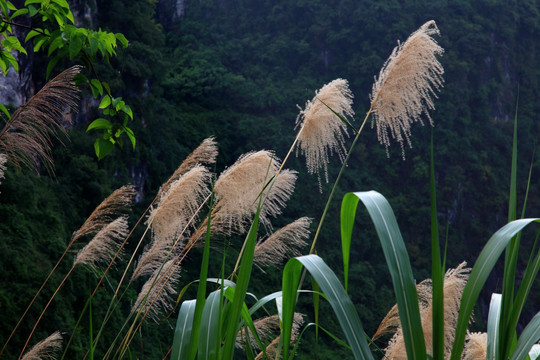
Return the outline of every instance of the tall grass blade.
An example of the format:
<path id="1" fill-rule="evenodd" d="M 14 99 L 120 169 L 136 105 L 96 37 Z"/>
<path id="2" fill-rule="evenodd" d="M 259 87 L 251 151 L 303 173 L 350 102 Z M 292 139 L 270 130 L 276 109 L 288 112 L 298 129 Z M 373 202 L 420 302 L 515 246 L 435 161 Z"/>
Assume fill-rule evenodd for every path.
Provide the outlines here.
<path id="1" fill-rule="evenodd" d="M 374 359 L 368 346 L 362 325 L 353 303 L 335 274 L 324 262 L 318 255 L 307 255 L 289 260 L 284 269 L 282 289 L 283 295 L 283 311 L 282 330 L 283 352 L 284 359 L 289 359 L 291 333 L 298 286 L 303 266 L 307 270 L 319 285 L 336 315 L 342 330 L 353 353 L 355 359 Z"/>
<path id="2" fill-rule="evenodd" d="M 180 308 L 176 325 L 171 356 L 171 360 L 180 360 L 187 359 L 188 349 L 191 337 L 193 321 L 196 304 L 196 300 L 188 300 L 183 302 Z"/>
<path id="3" fill-rule="evenodd" d="M 538 344 L 536 344 L 532 346 L 531 350 L 530 350 L 528 355 L 529 355 L 530 360 L 535 360 L 539 358 L 540 356 L 540 345 Z"/>
<path id="4" fill-rule="evenodd" d="M 540 338 L 540 313 L 539 311 L 528 324 L 523 331 L 517 342 L 516 347 L 510 359 L 513 360 L 518 360 L 525 359 L 533 346 Z"/>
<path id="5" fill-rule="evenodd" d="M 431 131 L 430 158 L 430 183 L 431 205 L 431 238 L 432 260 L 432 328 L 433 334 L 432 338 L 433 344 L 433 353 L 432 355 L 434 360 L 444 360 L 444 343 L 445 339 L 444 320 L 444 270 L 442 266 L 441 261 L 439 238 L 439 231 L 437 215 L 436 195 L 433 140 L 433 131 Z"/>
<path id="6" fill-rule="evenodd" d="M 223 349 L 223 359 L 232 359 L 233 357 L 237 328 L 241 314 L 242 308 L 244 304 L 244 300 L 251 275 L 253 263 L 254 251 L 257 239 L 257 234 L 261 204 L 259 201 L 259 205 L 250 229 L 245 241 L 245 247 L 239 269 L 234 298 L 230 307 L 225 332 L 225 341 Z"/>
<path id="7" fill-rule="evenodd" d="M 416 288 L 408 255 L 405 245 L 392 209 L 384 196 L 375 191 L 346 193 L 341 206 L 348 208 L 350 212 L 346 216 L 351 218 L 346 223 L 352 226 L 356 212 L 358 201 L 362 201 L 368 211 L 379 237 L 392 279 L 408 358 L 413 359 L 426 359 L 426 350 L 421 323 Z"/>
<path id="8" fill-rule="evenodd" d="M 467 283 L 463 292 L 460 308 L 453 347 L 450 360 L 460 360 L 463 349 L 467 328 L 473 308 L 477 300 L 481 290 L 499 257 L 515 235 L 532 222 L 538 222 L 540 219 L 519 219 L 507 224 L 497 231 L 489 240 L 479 255 L 470 275 Z"/>
<path id="9" fill-rule="evenodd" d="M 208 272 L 209 259 L 211 226 L 211 217 L 213 206 L 214 197 L 213 184 L 212 186 L 212 191 L 210 199 L 207 221 L 207 227 L 202 261 L 201 264 L 201 268 L 199 280 L 200 280 L 197 293 L 197 299 L 192 326 L 193 328 L 191 335 L 188 351 L 188 359 L 194 360 L 197 351 L 199 331 L 201 324 L 201 320 L 205 304 L 206 292 L 206 287 Z"/>
<path id="10" fill-rule="evenodd" d="M 515 275 L 519 248 L 520 240 L 518 236 L 512 240 L 506 250 L 503 281 L 502 296 L 502 314 L 509 314 L 512 310 L 514 298 L 515 284 Z M 517 217 L 517 127 L 518 119 L 517 114 L 519 97 L 516 104 L 514 123 L 512 154 L 512 158 L 510 178 L 509 204 L 508 217 L 508 222 L 514 221 Z M 501 357 L 507 358 L 510 350 L 511 341 L 515 336 L 515 330 L 510 328 L 506 317 L 501 318 L 499 344 Z"/>
<path id="11" fill-rule="evenodd" d="M 216 359 L 219 351 L 220 343 L 220 338 L 219 334 L 220 328 L 220 309 L 222 304 L 221 297 L 221 288 L 209 294 L 208 298 L 206 300 L 201 320 L 198 351 L 198 359 L 202 359 L 207 360 Z"/>
<path id="12" fill-rule="evenodd" d="M 93 330 L 92 313 L 92 309 L 91 298 L 89 298 L 89 346 L 89 359 L 92 360 L 94 359 L 94 355 L 93 336 Z"/>
<path id="13" fill-rule="evenodd" d="M 493 293 L 491 299 L 488 318 L 487 331 L 487 337 L 488 335 L 486 354 L 487 352 L 487 359 L 498 359 L 499 329 L 499 323 L 501 312 L 501 294 L 497 294 Z"/>

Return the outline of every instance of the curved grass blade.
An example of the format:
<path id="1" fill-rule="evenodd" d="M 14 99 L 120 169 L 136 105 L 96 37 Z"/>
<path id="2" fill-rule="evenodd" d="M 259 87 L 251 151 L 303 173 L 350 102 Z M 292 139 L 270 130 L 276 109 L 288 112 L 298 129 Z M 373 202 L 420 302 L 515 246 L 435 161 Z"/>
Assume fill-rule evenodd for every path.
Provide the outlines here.
<path id="1" fill-rule="evenodd" d="M 191 337 L 192 327 L 195 310 L 196 300 L 189 300 L 183 302 L 180 308 L 176 325 L 171 356 L 171 360 L 182 360 L 187 358 L 188 348 Z"/>
<path id="2" fill-rule="evenodd" d="M 283 304 L 282 337 L 284 359 L 289 359 L 291 333 L 298 285 L 303 266 L 318 283 L 320 288 L 327 298 L 338 320 L 342 330 L 353 353 L 355 359 L 374 359 L 368 346 L 360 319 L 352 302 L 336 275 L 325 263 L 318 255 L 308 255 L 291 259 L 287 263 L 284 269 L 282 290 L 283 294 Z"/>
<path id="3" fill-rule="evenodd" d="M 535 360 L 539 358 L 540 356 L 540 345 L 536 344 L 532 346 L 531 350 L 530 350 L 528 355 L 529 355 L 530 360 Z"/>
<path id="4" fill-rule="evenodd" d="M 498 359 L 498 353 L 499 323 L 501 312 L 501 294 L 497 294 L 493 293 L 491 299 L 488 318 L 487 331 L 488 340 L 487 341 L 487 359 Z"/>
<path id="5" fill-rule="evenodd" d="M 463 292 L 462 297 L 452 352 L 450 360 L 460 360 L 463 349 L 467 328 L 473 308 L 477 300 L 481 290 L 499 257 L 510 242 L 522 229 L 533 222 L 539 221 L 539 219 L 519 219 L 507 224 L 497 231 L 489 240 L 481 252 L 472 270 Z"/>
<path id="6" fill-rule="evenodd" d="M 220 342 L 219 329 L 220 331 L 220 319 L 221 297 L 221 289 L 211 292 L 206 300 L 202 315 L 200 328 L 198 352 L 198 359 L 210 360 L 211 359 L 216 359 L 219 352 Z"/>
<path id="7" fill-rule="evenodd" d="M 522 333 L 517 342 L 516 347 L 511 357 L 511 360 L 518 360 L 525 359 L 533 346 L 540 338 L 540 311 L 533 318 L 525 328 Z"/>
<path id="8" fill-rule="evenodd" d="M 426 359 L 426 351 L 421 322 L 415 283 L 407 251 L 396 220 L 393 211 L 385 197 L 374 191 L 350 193 L 345 195 L 341 206 L 355 211 L 359 199 L 363 202 L 371 218 L 379 237 L 392 279 L 408 358 L 413 359 Z M 342 224 L 345 219 L 347 226 L 353 226 L 356 211 L 342 214 Z"/>

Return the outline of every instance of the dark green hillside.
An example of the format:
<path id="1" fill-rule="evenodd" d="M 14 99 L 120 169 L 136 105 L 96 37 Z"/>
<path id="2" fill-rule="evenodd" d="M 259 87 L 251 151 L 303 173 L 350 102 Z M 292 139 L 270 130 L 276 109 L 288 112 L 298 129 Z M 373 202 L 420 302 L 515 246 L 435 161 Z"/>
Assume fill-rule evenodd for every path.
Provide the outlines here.
<path id="1" fill-rule="evenodd" d="M 218 173 L 247 151 L 269 149 L 283 159 L 296 135 L 295 121 L 300 107 L 313 98 L 315 91 L 336 78 L 346 78 L 354 95 L 355 124 L 358 128 L 370 105 L 371 84 L 394 47 L 427 21 L 434 19 L 442 35 L 436 39 L 445 50 L 441 61 L 445 69 L 445 84 L 430 114 L 435 126 L 415 124 L 412 130 L 412 148 L 406 148 L 404 160 L 397 142 L 391 145 L 388 158 L 373 129 L 367 126 L 352 154 L 318 241 L 318 253 L 339 274 L 342 265 L 339 232 L 339 202 L 345 192 L 376 189 L 388 198 L 397 216 L 418 281 L 430 276 L 429 141 L 433 133 L 441 238 L 448 241 L 448 266 L 452 267 L 464 260 L 472 263 L 491 234 L 507 222 L 513 122 L 518 96 L 518 209 L 525 192 L 529 166 L 534 162 L 526 217 L 540 216 L 539 157 L 532 158 L 540 131 L 540 3 L 531 0 L 427 1 L 213 0 L 83 0 L 70 2 L 72 7 L 93 9 L 92 27 L 124 34 L 131 44 L 107 65 L 98 67 L 113 89 L 131 105 L 136 116 L 132 126 L 138 139 L 136 149 L 125 146 L 99 162 L 93 154 L 93 139 L 85 130 L 97 110 L 82 109 L 79 122 L 70 132 L 71 141 L 54 149 L 56 173 L 36 176 L 26 169 L 18 170 L 9 166 L 0 186 L 0 342 L 4 343 L 25 307 L 62 252 L 71 235 L 101 200 L 122 184 L 135 183 L 139 191 L 132 219 L 136 219 L 149 205 L 162 183 L 202 140 L 213 135 L 219 144 Z M 352 253 L 349 291 L 369 336 L 373 333 L 387 310 L 393 305 L 392 288 L 382 252 L 366 214 L 357 219 Z M 307 173 L 303 156 L 290 158 L 286 166 L 299 172 L 296 190 L 282 217 L 273 221 L 276 228 L 302 216 L 314 217 L 313 232 L 340 165 L 336 155 L 329 166 L 330 185 L 323 183 L 321 195 L 316 177 Z M 97 281 L 90 272 L 79 271 L 60 294 L 33 339 L 42 338 L 59 328 L 70 333 L 88 295 Z M 163 359 L 172 341 L 174 314 L 167 324 L 153 325 L 134 341 L 133 358 Z M 319 349 L 314 346 L 313 330 L 307 332 L 299 350 L 299 358 L 338 358 L 337 345 L 324 336 Z M 55 288 L 51 285 L 15 336 L 3 358 L 16 356 L 48 296 Z M 279 289 L 280 272 L 254 272 L 251 290 L 259 296 Z M 483 329 L 491 292 L 499 290 L 501 274 L 495 272 L 489 280 L 490 290 L 482 294 L 477 316 Z M 184 266 L 181 288 L 198 275 L 200 252 L 193 252 Z M 103 351 L 131 306 L 120 307 L 97 350 Z M 87 323 L 72 347 L 71 358 L 84 358 L 88 333 Z M 36 54 L 33 83 L 42 85 L 45 60 Z M 93 304 L 95 319 L 102 319 L 109 301 L 105 294 Z M 221 261 L 214 261 L 209 276 L 218 277 Z M 334 318 L 323 319 L 330 330 L 339 331 Z M 540 288 L 535 285 L 531 299 L 538 299 Z M 72 256 L 62 267 L 63 273 L 70 269 Z M 135 301 L 136 293 L 130 292 L 126 303 Z M 234 263 L 238 249 L 227 254 Z M 62 278 L 60 274 L 51 284 L 58 284 Z M 529 318 L 536 312 L 533 308 L 526 313 Z M 303 310 L 311 317 L 311 307 Z"/>

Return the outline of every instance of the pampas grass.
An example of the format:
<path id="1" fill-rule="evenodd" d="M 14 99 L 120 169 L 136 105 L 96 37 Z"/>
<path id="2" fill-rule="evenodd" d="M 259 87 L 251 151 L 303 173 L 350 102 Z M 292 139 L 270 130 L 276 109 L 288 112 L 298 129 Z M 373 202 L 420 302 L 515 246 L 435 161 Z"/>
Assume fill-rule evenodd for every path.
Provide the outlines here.
<path id="1" fill-rule="evenodd" d="M 5 165 L 7 161 L 7 156 L 4 154 L 0 154 L 0 180 L 4 178 L 4 174 L 7 168 Z M 1 180 L 0 183 L 1 185 Z"/>
<path id="2" fill-rule="evenodd" d="M 74 261 L 74 265 L 85 264 L 97 272 L 97 267 L 99 263 L 109 263 L 118 252 L 123 239 L 126 237 L 129 231 L 127 216 L 123 216 L 118 218 L 102 228 L 86 246 L 79 251 Z"/>
<path id="3" fill-rule="evenodd" d="M 279 333 L 280 329 L 280 321 L 278 315 L 272 315 L 254 321 L 253 324 L 256 330 L 257 334 L 259 338 L 263 344 L 272 336 L 271 334 Z M 236 347 L 240 348 L 244 348 L 246 345 L 246 331 L 243 327 L 238 333 L 236 340 Z M 254 336 L 251 332 L 248 332 L 248 340 L 250 345 L 259 350 L 260 350 Z"/>
<path id="4" fill-rule="evenodd" d="M 0 152 L 6 155 L 10 162 L 16 166 L 25 165 L 33 168 L 38 171 L 41 159 L 47 169 L 52 170 L 53 164 L 51 149 L 53 140 L 59 138 L 59 134 L 64 132 L 63 122 L 71 123 L 71 118 L 66 112 L 76 108 L 80 97 L 79 91 L 73 80 L 74 76 L 80 72 L 81 66 L 75 66 L 66 70 L 50 81 L 24 105 L 17 109 L 0 132 Z"/>
<path id="5" fill-rule="evenodd" d="M 180 277 L 180 267 L 174 259 L 168 261 L 161 267 L 155 270 L 152 276 L 143 286 L 132 309 L 132 313 L 139 311 L 149 314 L 146 316 L 157 323 L 158 323 L 164 313 L 171 311 L 175 303 L 177 291 L 177 287 Z"/>
<path id="6" fill-rule="evenodd" d="M 454 269 L 450 269 L 446 272 L 444 280 L 444 306 L 445 358 L 449 356 L 451 351 L 454 340 L 454 336 L 462 293 L 468 278 L 470 268 L 466 268 L 466 263 L 464 262 Z M 373 337 L 374 340 L 385 334 L 396 332 L 386 348 L 385 357 L 390 360 L 407 359 L 404 340 L 401 330 L 398 310 L 396 304 L 389 312 L 383 320 Z M 432 318 L 431 279 L 427 279 L 417 285 L 420 313 L 427 353 L 432 354 L 433 337 L 432 324 Z"/>
<path id="7" fill-rule="evenodd" d="M 303 217 L 280 229 L 275 232 L 267 238 L 259 241 L 254 250 L 254 263 L 260 267 L 265 266 L 272 266 L 276 267 L 286 260 L 293 257 L 302 255 L 299 249 L 307 245 L 306 240 L 310 234 L 309 229 L 312 219 L 307 217 Z"/>
<path id="8" fill-rule="evenodd" d="M 462 360 L 483 360 L 487 359 L 487 333 L 473 332 L 468 332 L 466 338 L 466 342 L 463 353 Z"/>
<path id="9" fill-rule="evenodd" d="M 62 345 L 62 338 L 61 333 L 57 331 L 45 339 L 41 341 L 32 347 L 22 358 L 22 360 L 42 360 L 51 359 L 51 360 L 56 358 L 55 354 L 59 351 Z"/>
<path id="10" fill-rule="evenodd" d="M 421 115 L 425 114 L 432 125 L 433 123 L 428 111 L 434 109 L 433 98 L 442 86 L 444 69 L 436 57 L 444 51 L 431 36 L 440 34 L 434 21 L 429 21 L 423 25 L 402 44 L 398 44 L 380 71 L 379 76 L 375 81 L 370 98 L 374 124 L 376 124 L 378 139 L 388 150 L 391 138 L 399 142 L 404 156 L 404 141 L 410 146 L 411 124 L 416 121 L 422 123 Z"/>
<path id="11" fill-rule="evenodd" d="M 344 137 L 347 133 L 347 125 L 337 117 L 335 113 L 343 117 L 354 117 L 354 112 L 352 106 L 353 95 L 349 89 L 347 80 L 341 79 L 336 79 L 322 87 L 311 101 L 307 101 L 304 109 L 300 111 L 296 121 L 297 126 L 300 126 L 298 137 L 298 146 L 302 154 L 306 155 L 306 164 L 309 173 L 313 174 L 317 173 L 320 181 L 319 171 L 323 168 L 324 178 L 328 183 L 328 174 L 327 165 L 329 161 L 329 157 L 335 152 L 339 157 L 343 161 L 346 150 L 344 146 Z"/>
<path id="12" fill-rule="evenodd" d="M 266 354 L 265 358 L 270 359 L 276 359 L 280 351 L 279 345 L 281 336 L 278 336 L 266 347 L 264 353 L 262 350 L 255 358 L 255 360 L 259 360 L 263 359 L 264 355 Z M 303 318 L 303 314 L 299 313 L 294 313 L 294 317 L 293 322 L 291 336 L 291 345 L 297 339 L 300 332 L 300 328 L 304 322 Z"/>

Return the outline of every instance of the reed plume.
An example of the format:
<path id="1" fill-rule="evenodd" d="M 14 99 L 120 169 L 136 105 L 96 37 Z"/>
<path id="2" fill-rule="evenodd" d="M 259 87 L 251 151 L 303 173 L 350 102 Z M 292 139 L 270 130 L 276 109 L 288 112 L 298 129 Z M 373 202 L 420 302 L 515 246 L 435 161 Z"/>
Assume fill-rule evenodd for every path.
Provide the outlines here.
<path id="1" fill-rule="evenodd" d="M 214 187 L 216 202 L 216 211 L 220 211 L 220 222 L 223 227 L 221 231 L 228 233 L 234 230 L 242 232 L 247 228 L 246 218 L 254 213 L 257 209 L 259 196 L 264 190 L 267 191 L 265 187 L 269 180 L 275 175 L 280 164 L 278 160 L 274 158 L 272 153 L 265 150 L 254 152 L 250 152 L 243 155 L 230 167 L 225 170 L 220 176 L 216 182 Z"/>
<path id="2" fill-rule="evenodd" d="M 73 80 L 74 76 L 80 72 L 81 66 L 75 66 L 66 70 L 50 81 L 24 105 L 17 109 L 0 132 L 0 153 L 5 154 L 11 163 L 18 167 L 23 164 L 32 168 L 37 171 L 41 160 L 47 169 L 51 171 L 53 167 L 53 161 L 51 151 L 53 139 L 59 139 L 59 134 L 65 132 L 62 123 L 66 122 L 71 123 L 71 117 L 67 115 L 66 111 L 76 109 L 80 94 Z"/>
<path id="3" fill-rule="evenodd" d="M 72 235 L 72 243 L 83 236 L 97 233 L 105 226 L 108 224 L 132 205 L 136 192 L 134 185 L 126 185 L 116 190 L 101 203 L 95 209 L 79 229 Z"/>
<path id="4" fill-rule="evenodd" d="M 58 352 L 62 345 L 62 338 L 61 333 L 57 331 L 45 339 L 33 346 L 22 358 L 22 360 L 42 360 L 49 359 L 51 360 L 56 358 L 55 354 Z"/>
<path id="5" fill-rule="evenodd" d="M 424 112 L 432 126 L 433 122 L 428 111 L 434 109 L 433 97 L 437 98 L 437 93 L 443 85 L 443 76 L 444 70 L 436 55 L 441 55 L 444 51 L 431 36 L 440 34 L 435 21 L 428 21 L 409 37 L 404 44 L 399 43 L 381 69 L 379 75 L 375 80 L 370 97 L 373 117 L 372 124 L 376 124 L 378 139 L 386 147 L 387 153 L 391 138 L 399 142 L 404 156 L 404 142 L 411 146 L 410 138 L 411 132 L 410 128 L 412 123 L 417 121 L 423 124 L 421 116 Z"/>
<path id="6" fill-rule="evenodd" d="M 454 269 L 449 269 L 445 274 L 443 291 L 444 297 L 444 310 L 445 354 L 445 358 L 449 356 L 453 345 L 455 332 L 462 293 L 467 281 L 470 269 L 465 267 L 466 263 L 464 262 Z M 404 340 L 401 328 L 397 305 L 395 305 L 383 320 L 373 337 L 374 340 L 385 334 L 391 333 L 395 332 L 386 349 L 385 358 L 392 360 L 397 360 L 401 359 L 406 360 L 406 353 Z M 431 279 L 427 279 L 417 285 L 417 289 L 420 313 L 427 353 L 432 354 L 433 337 L 432 324 L 432 300 Z"/>
<path id="7" fill-rule="evenodd" d="M 162 198 L 163 193 L 167 192 L 172 183 L 197 165 L 202 164 L 214 164 L 218 154 L 218 147 L 214 137 L 209 137 L 202 142 L 180 165 L 165 183 L 161 187 L 156 197 L 158 199 Z"/>
<path id="8" fill-rule="evenodd" d="M 278 315 L 272 315 L 254 321 L 253 324 L 256 330 L 257 334 L 259 338 L 263 344 L 268 341 L 270 337 L 274 336 L 271 334 L 279 333 L 280 329 L 280 321 Z M 246 329 L 242 328 L 237 334 L 236 343 L 236 347 L 240 348 L 244 348 L 246 344 L 247 339 L 253 348 L 260 350 L 258 344 L 255 339 L 254 335 L 250 332 L 248 332 L 248 339 L 246 336 Z"/>
<path id="9" fill-rule="evenodd" d="M 158 323 L 163 313 L 166 313 L 172 310 L 176 300 L 175 296 L 177 292 L 176 288 L 180 278 L 180 267 L 173 259 L 166 262 L 162 267 L 157 269 L 149 279 L 143 286 L 131 311 L 133 313 L 137 311 L 148 313 L 147 317 Z"/>
<path id="10" fill-rule="evenodd" d="M 344 118 L 354 116 L 354 112 L 352 108 L 352 102 L 353 96 L 348 86 L 347 80 L 341 79 L 336 79 L 322 87 L 311 101 L 307 101 L 304 110 L 301 110 L 296 120 L 296 127 L 300 126 L 298 137 L 298 146 L 302 154 L 306 155 L 306 164 L 309 173 L 313 174 L 317 173 L 320 182 L 319 170 L 322 168 L 326 182 L 328 182 L 328 174 L 327 165 L 329 161 L 329 157 L 335 152 L 343 162 L 346 150 L 344 146 L 344 136 L 347 135 L 347 126 L 336 114 Z"/>
<path id="11" fill-rule="evenodd" d="M 262 360 L 266 352 L 266 359 L 276 359 L 279 352 L 279 359 L 281 359 L 282 355 L 279 351 L 280 336 L 278 336 L 265 348 L 265 352 L 261 351 L 255 358 L 255 360 Z M 296 340 L 300 332 L 300 328 L 304 322 L 303 318 L 303 314 L 299 313 L 295 313 L 293 320 L 291 336 L 291 346 Z"/>
<path id="12" fill-rule="evenodd" d="M 147 222 L 151 226 L 153 234 L 152 243 L 145 250 L 138 261 L 132 279 L 142 275 L 149 275 L 159 268 L 175 247 L 179 248 L 181 244 L 178 240 L 182 239 L 188 234 L 187 230 L 196 215 L 200 205 L 210 193 L 207 185 L 210 178 L 210 173 L 206 168 L 200 165 L 196 165 L 178 179 L 172 182 L 168 189 L 162 196 L 157 207 L 151 210 Z"/>
<path id="13" fill-rule="evenodd" d="M 87 245 L 78 252 L 74 262 L 74 266 L 80 264 L 85 264 L 97 271 L 97 267 L 99 263 L 109 263 L 117 253 L 122 242 L 129 232 L 129 227 L 127 219 L 127 216 L 122 216 L 113 221 L 101 229 Z"/>
<path id="14" fill-rule="evenodd" d="M 5 165 L 7 161 L 7 156 L 4 154 L 0 154 L 0 180 L 4 178 L 4 174 L 7 168 Z M 1 185 L 1 180 L 0 183 Z"/>
<path id="15" fill-rule="evenodd" d="M 462 356 L 462 360 L 483 360 L 487 359 L 487 333 L 472 332 L 468 332 L 466 338 L 466 342 Z"/>
<path id="16" fill-rule="evenodd" d="M 293 257 L 302 255 L 299 249 L 307 245 L 306 239 L 309 237 L 309 229 L 312 219 L 306 217 L 302 217 L 280 229 L 275 232 L 267 238 L 258 242 L 254 251 L 254 263 L 260 266 L 278 266 L 285 260 Z"/>

